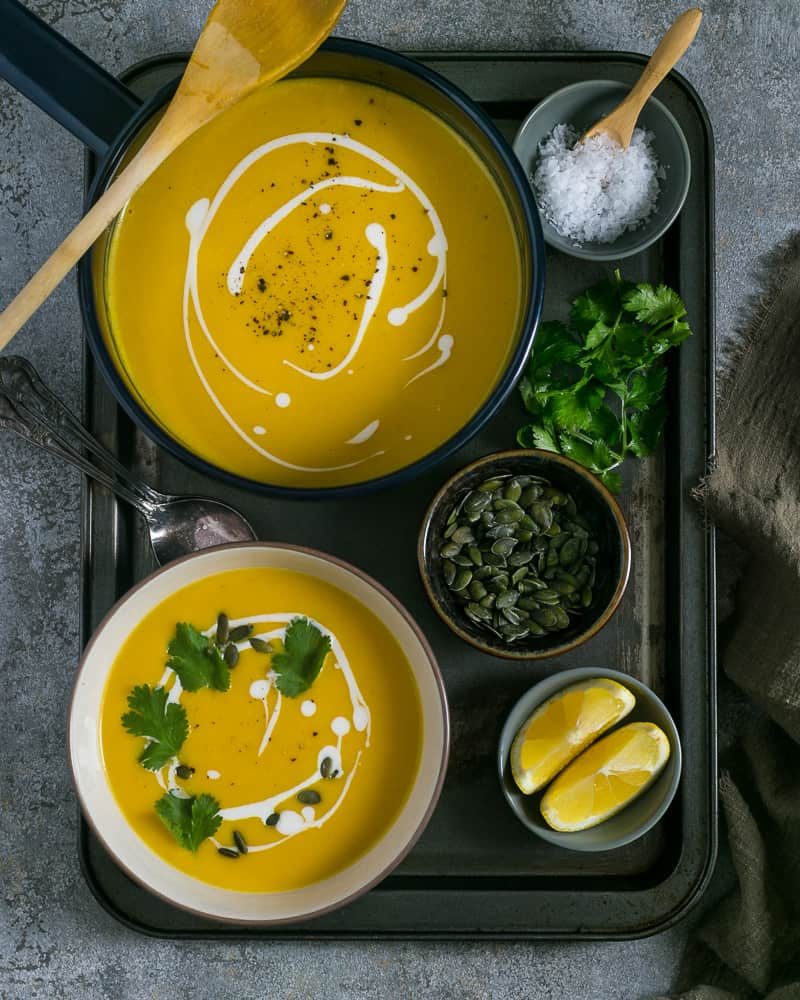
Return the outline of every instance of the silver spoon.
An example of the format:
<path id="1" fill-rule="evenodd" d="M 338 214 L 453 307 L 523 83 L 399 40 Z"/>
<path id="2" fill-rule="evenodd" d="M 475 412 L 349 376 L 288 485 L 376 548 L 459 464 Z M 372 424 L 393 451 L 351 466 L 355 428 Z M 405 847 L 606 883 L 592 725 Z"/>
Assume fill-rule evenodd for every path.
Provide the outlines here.
<path id="1" fill-rule="evenodd" d="M 19 356 L 2 356 L 0 360 L 0 428 L 8 429 L 65 460 L 133 506 L 146 519 L 153 553 L 158 563 L 163 564 L 198 550 L 230 542 L 248 542 L 256 539 L 255 532 L 243 515 L 225 503 L 205 497 L 168 495 L 160 492 L 134 477 L 113 454 L 96 440 L 45 385 L 29 362 Z"/>

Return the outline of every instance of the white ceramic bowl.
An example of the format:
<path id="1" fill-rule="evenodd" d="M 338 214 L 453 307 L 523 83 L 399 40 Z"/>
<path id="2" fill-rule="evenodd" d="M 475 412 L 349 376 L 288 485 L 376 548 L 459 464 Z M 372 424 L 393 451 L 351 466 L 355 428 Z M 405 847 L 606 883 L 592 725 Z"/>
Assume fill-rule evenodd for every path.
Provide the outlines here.
<path id="1" fill-rule="evenodd" d="M 69 720 L 69 749 L 75 787 L 86 819 L 117 864 L 147 889 L 180 908 L 217 920 L 251 924 L 276 924 L 306 919 L 335 909 L 362 895 L 390 872 L 410 850 L 426 826 L 436 804 L 445 775 L 449 744 L 449 717 L 444 687 L 432 650 L 409 614 L 389 592 L 361 571 L 333 557 L 312 550 L 272 543 L 254 543 L 209 549 L 177 561 L 149 576 L 117 603 L 98 628 L 86 648 L 76 680 Z M 395 637 L 411 665 L 420 694 L 423 718 L 423 740 L 419 770 L 405 806 L 380 840 L 349 867 L 328 878 L 298 890 L 276 893 L 247 893 L 213 887 L 179 871 L 157 856 L 132 830 L 113 796 L 103 765 L 100 736 L 100 713 L 106 680 L 117 653 L 135 625 L 171 593 L 203 577 L 230 570 L 256 567 L 282 568 L 312 575 L 350 594 L 376 615 Z"/>

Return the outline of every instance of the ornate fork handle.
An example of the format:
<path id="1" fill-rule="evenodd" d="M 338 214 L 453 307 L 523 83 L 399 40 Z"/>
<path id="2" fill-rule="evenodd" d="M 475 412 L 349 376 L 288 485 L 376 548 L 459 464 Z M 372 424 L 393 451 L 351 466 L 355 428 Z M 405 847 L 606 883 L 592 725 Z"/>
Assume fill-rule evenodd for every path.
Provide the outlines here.
<path id="1" fill-rule="evenodd" d="M 49 452 L 57 455 L 121 496 L 146 515 L 164 500 L 163 496 L 130 474 L 114 455 L 94 438 L 42 381 L 31 364 L 19 356 L 1 356 L 0 361 L 0 427 L 11 430 Z M 82 449 L 95 457 L 93 462 Z"/>

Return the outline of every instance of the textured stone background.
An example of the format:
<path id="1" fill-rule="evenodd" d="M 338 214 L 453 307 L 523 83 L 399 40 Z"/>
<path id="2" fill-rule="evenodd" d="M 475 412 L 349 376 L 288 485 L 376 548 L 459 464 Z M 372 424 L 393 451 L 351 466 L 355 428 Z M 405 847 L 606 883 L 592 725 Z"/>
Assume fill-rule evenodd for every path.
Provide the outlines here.
<path id="1" fill-rule="evenodd" d="M 687 926 L 641 942 L 549 945 L 409 944 L 176 944 L 139 938 L 104 915 L 84 887 L 75 856 L 75 808 L 64 755 L 67 698 L 78 652 L 79 483 L 77 476 L 7 435 L 0 442 L 0 661 L 4 686 L 0 706 L 0 996 L 5 997 L 302 997 L 595 998 L 647 997 L 671 987 Z M 700 36 L 681 66 L 707 105 L 717 138 L 717 196 L 718 334 L 723 344 L 732 336 L 754 284 L 754 264 L 796 225 L 799 183 L 797 117 L 800 6 L 793 0 L 709 0 Z M 684 3 L 659 0 L 351 0 L 339 32 L 401 48 L 616 48 L 647 52 Z M 81 199 L 82 147 L 0 82 L 0 302 L 5 302 L 78 218 Z M 154 52 L 190 47 L 210 3 L 206 0 L 27 0 L 29 6 L 114 73 Z M 13 349 L 29 357 L 70 405 L 79 406 L 80 333 L 75 286 L 67 281 L 16 340 Z M 738 704 L 726 698 L 722 708 L 729 730 Z"/>

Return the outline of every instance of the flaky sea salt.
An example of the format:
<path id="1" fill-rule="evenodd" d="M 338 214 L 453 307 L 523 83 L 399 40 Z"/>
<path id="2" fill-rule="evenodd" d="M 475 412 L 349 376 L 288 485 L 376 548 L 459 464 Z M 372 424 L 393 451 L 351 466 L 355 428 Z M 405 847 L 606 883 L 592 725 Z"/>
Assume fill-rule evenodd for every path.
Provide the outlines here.
<path id="1" fill-rule="evenodd" d="M 659 182 L 665 175 L 652 148 L 653 133 L 637 128 L 627 149 L 623 149 L 604 133 L 581 141 L 578 132 L 570 125 L 558 124 L 538 146 L 538 157 L 532 178 L 540 210 L 547 221 L 563 236 L 580 244 L 586 242 L 611 243 L 624 232 L 641 226 L 656 209 L 659 193 Z"/>

